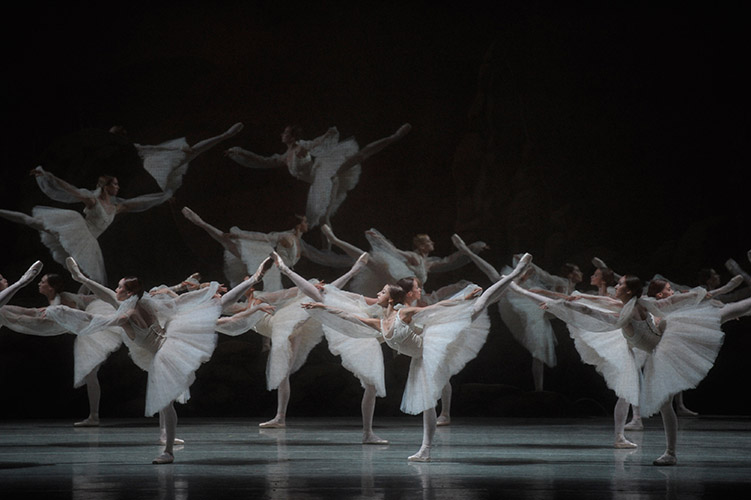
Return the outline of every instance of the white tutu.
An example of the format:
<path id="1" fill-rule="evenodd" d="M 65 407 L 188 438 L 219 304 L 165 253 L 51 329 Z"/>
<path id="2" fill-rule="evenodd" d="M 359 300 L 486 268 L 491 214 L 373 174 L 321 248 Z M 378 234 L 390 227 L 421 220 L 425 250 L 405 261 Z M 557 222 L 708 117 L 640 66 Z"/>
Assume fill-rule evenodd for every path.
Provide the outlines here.
<path id="1" fill-rule="evenodd" d="M 70 256 L 74 258 L 83 272 L 93 280 L 103 284 L 107 282 L 104 262 L 97 238 L 101 232 L 97 230 L 101 223 L 93 224 L 89 219 L 104 217 L 108 219 L 105 228 L 111 223 L 114 214 L 108 215 L 99 202 L 87 214 L 86 220 L 78 211 L 40 206 L 34 207 L 32 213 L 34 217 L 42 222 L 46 231 L 40 231 L 41 241 L 50 251 L 55 261 L 64 266 L 66 258 Z"/>
<path id="2" fill-rule="evenodd" d="M 189 146 L 186 140 L 183 136 L 154 146 L 133 144 L 142 160 L 144 169 L 154 178 L 162 191 L 175 191 L 182 185 L 182 178 L 188 169 L 187 154 Z"/>
<path id="3" fill-rule="evenodd" d="M 85 377 L 108 358 L 110 354 L 119 349 L 125 335 L 122 329 L 118 327 L 110 327 L 86 336 L 76 336 L 74 343 L 74 387 L 79 387 L 85 384 Z M 94 300 L 86 307 L 85 311 L 94 314 L 112 314 L 116 311 L 112 306 L 100 300 Z"/>
<path id="4" fill-rule="evenodd" d="M 340 142 L 333 140 L 324 141 L 320 146 L 309 151 L 315 158 L 311 173 L 312 181 L 307 195 L 306 217 L 311 228 L 315 227 L 325 221 L 325 217 L 333 215 L 337 210 L 346 197 L 347 192 L 355 187 L 359 179 L 361 168 L 358 164 L 337 175 L 337 171 L 347 158 L 356 154 L 360 149 L 353 137 Z"/>
<path id="5" fill-rule="evenodd" d="M 239 280 L 234 285 L 240 283 L 245 276 L 254 273 L 258 267 L 275 249 L 275 240 L 271 240 L 279 233 L 270 233 L 268 234 L 246 231 L 236 227 L 232 227 L 229 232 L 237 235 L 252 234 L 264 239 L 258 240 L 239 237 L 235 241 L 240 252 L 241 260 L 244 265 L 243 273 Z M 281 274 L 275 265 L 267 270 L 263 277 L 263 291 L 269 291 L 282 290 Z M 225 252 L 225 273 L 232 272 L 232 276 L 228 275 L 231 281 L 236 280 L 240 268 L 237 264 L 237 258 L 229 252 Z M 292 267 L 297 263 L 285 261 L 286 266 Z"/>
<path id="6" fill-rule="evenodd" d="M 419 325 L 425 325 L 422 335 L 422 356 L 412 358 L 401 405 L 401 411 L 410 414 L 418 414 L 435 406 L 440 398 L 443 389 L 453 375 L 459 372 L 470 361 L 476 357 L 486 340 L 491 324 L 486 310 L 474 321 L 470 321 L 474 300 L 460 302 L 456 305 L 434 309 L 416 314 L 411 321 Z"/>
<path id="7" fill-rule="evenodd" d="M 538 304 L 510 289 L 498 303 L 498 307 L 501 318 L 515 339 L 530 353 L 533 358 L 543 361 L 548 367 L 554 367 L 557 363 L 555 348 L 557 343 L 551 323 L 544 310 L 540 308 Z"/>
<path id="8" fill-rule="evenodd" d="M 369 385 L 375 387 L 377 396 L 382 398 L 386 395 L 383 354 L 380 341 L 373 336 L 362 338 L 348 336 L 324 324 L 323 329 L 331 353 L 341 357 L 342 365 L 359 379 L 363 388 Z M 324 300 L 326 305 L 353 312 L 353 314 L 372 317 L 379 316 L 381 312 L 381 306 L 368 306 L 361 295 L 342 291 L 330 285 L 325 287 Z"/>
<path id="9" fill-rule="evenodd" d="M 309 300 L 304 294 L 297 292 L 279 301 L 269 301 L 276 309 L 273 315 L 266 315 L 256 323 L 255 329 L 258 333 L 271 339 L 271 347 L 266 368 L 267 390 L 275 390 L 285 378 L 299 370 L 305 362 L 310 352 L 323 338 L 323 332 L 319 323 L 311 319 L 300 304 Z M 266 295 L 262 292 L 256 296 L 263 300 Z"/>
<path id="10" fill-rule="evenodd" d="M 697 306 L 683 309 L 670 313 L 663 318 L 666 323 L 666 328 L 659 343 L 647 359 L 643 369 L 644 378 L 640 403 L 642 415 L 648 416 L 653 414 L 675 394 L 688 389 L 695 388 L 705 377 L 714 364 L 724 339 L 724 334 L 721 329 L 721 308 L 714 306 L 708 300 Z"/>

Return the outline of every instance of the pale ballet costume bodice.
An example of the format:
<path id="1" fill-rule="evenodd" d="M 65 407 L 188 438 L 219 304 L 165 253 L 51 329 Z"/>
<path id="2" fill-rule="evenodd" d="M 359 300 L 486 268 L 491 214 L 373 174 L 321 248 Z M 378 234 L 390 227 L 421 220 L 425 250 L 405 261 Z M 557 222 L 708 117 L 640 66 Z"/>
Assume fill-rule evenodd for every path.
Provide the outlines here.
<path id="1" fill-rule="evenodd" d="M 389 331 L 384 330 L 383 319 L 381 319 L 381 330 L 385 341 L 388 346 L 400 353 L 414 358 L 418 358 L 422 356 L 422 348 L 423 340 L 421 336 L 417 334 L 410 324 L 404 322 L 399 315 L 399 309 L 397 309 L 395 315 L 394 323 Z"/>
<path id="2" fill-rule="evenodd" d="M 133 342 L 140 347 L 152 353 L 156 353 L 160 348 L 164 342 L 165 338 L 165 329 L 160 326 L 158 322 L 153 323 L 147 327 L 142 327 L 129 320 L 129 325 L 135 336 Z"/>
<path id="3" fill-rule="evenodd" d="M 110 213 L 97 197 L 95 204 L 91 207 L 84 208 L 85 221 L 88 229 L 95 238 L 102 234 L 112 223 L 115 217 L 117 211 L 115 205 Z"/>
<path id="4" fill-rule="evenodd" d="M 651 313 L 647 313 L 646 319 L 642 320 L 633 320 L 625 325 L 622 329 L 624 335 L 630 347 L 642 350 L 648 352 L 652 352 L 660 341 L 662 337 L 662 333 L 655 321 L 655 317 Z"/>
<path id="5" fill-rule="evenodd" d="M 298 179 L 302 180 L 311 184 L 313 180 L 313 166 L 314 162 L 309 152 L 301 157 L 297 155 L 297 149 L 305 146 L 298 143 L 285 154 L 285 162 L 291 175 Z"/>

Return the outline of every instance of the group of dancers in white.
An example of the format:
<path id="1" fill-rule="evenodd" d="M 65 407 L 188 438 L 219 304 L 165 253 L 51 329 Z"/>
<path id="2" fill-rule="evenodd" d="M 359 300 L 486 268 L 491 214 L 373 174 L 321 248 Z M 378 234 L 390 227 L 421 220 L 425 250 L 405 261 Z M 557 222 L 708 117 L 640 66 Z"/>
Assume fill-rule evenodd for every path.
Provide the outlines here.
<path id="1" fill-rule="evenodd" d="M 222 245 L 229 289 L 217 282 L 202 283 L 197 273 L 175 286 L 162 285 L 146 291 L 140 278 L 122 277 L 114 290 L 108 288 L 103 255 L 96 239 L 120 212 L 146 210 L 174 196 L 193 158 L 241 132 L 242 124 L 236 124 L 222 134 L 191 146 L 182 138 L 154 146 L 136 146 L 144 165 L 163 191 L 130 199 L 118 198 L 118 179 L 101 176 L 95 191 L 74 187 L 40 166 L 32 171 L 42 191 L 55 201 L 85 203 L 84 216 L 75 211 L 36 206 L 31 215 L 0 209 L 0 217 L 36 229 L 55 260 L 65 266 L 81 287 L 77 293 L 64 292 L 60 275 L 42 275 L 38 291 L 49 300 L 45 308 L 26 308 L 8 304 L 14 294 L 41 274 L 42 263 L 38 261 L 12 286 L 0 275 L 0 325 L 20 333 L 45 336 L 74 333 L 75 387 L 86 384 L 91 414 L 76 426 L 99 426 L 99 366 L 124 343 L 136 365 L 148 372 L 145 415 L 159 414 L 163 453 L 153 460 L 154 464 L 173 463 L 177 421 L 174 402 L 186 403 L 197 369 L 211 358 L 219 334 L 236 336 L 252 330 L 268 338 L 267 388 L 278 392 L 277 415 L 260 427 L 285 427 L 291 375 L 303 365 L 310 351 L 323 340 L 362 384 L 363 444 L 389 444 L 372 431 L 375 401 L 386 393 L 382 343 L 411 359 L 400 410 L 423 417 L 423 443 L 409 461 L 428 461 L 437 426 L 450 424 L 451 378 L 479 354 L 490 330 L 488 306 L 495 303 L 510 332 L 531 353 L 535 390 L 543 390 L 543 366 L 556 364 L 551 314 L 565 322 L 583 361 L 594 366 L 619 398 L 614 410 L 615 448 L 636 448 L 623 431 L 641 427 L 641 418 L 661 411 L 667 442 L 665 453 L 653 462 L 657 465 L 676 464 L 677 419 L 672 400 L 683 391 L 697 386 L 713 365 L 723 341 L 722 323 L 751 313 L 751 297 L 729 302 L 718 301 L 751 277 L 733 260 L 727 266 L 738 275 L 722 288 L 694 288 L 673 294 L 678 285 L 657 277 L 646 286 L 635 275 L 617 275 L 598 259 L 591 282 L 598 294 L 581 294 L 574 289 L 583 278 L 578 266 L 569 265 L 556 277 L 533 264 L 531 254 L 518 255 L 500 272 L 478 255 L 486 246 L 482 241 L 467 245 L 457 234 L 451 238 L 458 251 L 444 259 L 432 256 L 433 242 L 425 233 L 414 237 L 414 251 L 400 250 L 375 228 L 366 232 L 367 252 L 335 236 L 330 220 L 358 181 L 361 162 L 409 133 L 408 123 L 389 136 L 359 149 L 353 138 L 341 142 L 335 127 L 313 141 L 300 141 L 297 128 L 287 127 L 281 137 L 288 151 L 267 158 L 233 146 L 225 154 L 242 165 L 254 167 L 287 166 L 294 177 L 311 183 L 305 214 L 294 228 L 274 234 L 231 228 L 227 233 L 209 224 L 186 206 L 182 214 Z M 423 290 L 431 272 L 453 269 L 473 261 L 493 283 L 485 290 L 465 280 L 427 294 Z M 331 284 L 306 279 L 292 270 L 302 256 L 332 267 L 352 266 Z M 321 250 L 301 239 L 310 228 L 318 225 L 329 244 Z M 626 427 L 629 404 L 634 408 L 634 420 Z M 284 288 L 282 275 L 294 286 Z M 435 411 L 440 399 L 441 416 Z"/>

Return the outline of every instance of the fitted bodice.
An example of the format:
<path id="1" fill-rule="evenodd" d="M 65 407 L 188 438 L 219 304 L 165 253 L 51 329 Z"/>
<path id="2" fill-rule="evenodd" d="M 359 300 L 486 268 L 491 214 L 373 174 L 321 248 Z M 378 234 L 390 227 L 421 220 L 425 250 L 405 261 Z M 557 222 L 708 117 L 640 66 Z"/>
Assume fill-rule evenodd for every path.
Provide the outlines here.
<path id="1" fill-rule="evenodd" d="M 422 357 L 422 337 L 416 333 L 410 324 L 406 323 L 400 318 L 399 312 L 397 309 L 395 319 L 390 331 L 384 331 L 383 324 L 383 320 L 381 320 L 381 328 L 385 342 L 390 347 L 400 353 L 415 358 Z"/>
<path id="2" fill-rule="evenodd" d="M 165 337 L 165 330 L 158 323 L 154 323 L 145 328 L 139 326 L 132 321 L 129 321 L 129 324 L 135 334 L 134 343 L 152 353 L 156 353 L 163 344 Z"/>
<path id="3" fill-rule="evenodd" d="M 297 155 L 297 147 L 302 147 L 301 145 L 287 151 L 285 160 L 289 171 L 292 176 L 305 182 L 312 183 L 312 169 L 314 162 L 310 154 L 306 152 L 306 154 L 301 157 Z"/>
<path id="4" fill-rule="evenodd" d="M 661 333 L 655 321 L 654 317 L 651 313 L 647 313 L 646 319 L 642 320 L 634 320 L 624 326 L 623 331 L 626 338 L 630 346 L 648 352 L 652 352 L 661 339 Z"/>
<path id="5" fill-rule="evenodd" d="M 84 208 L 85 220 L 88 228 L 92 235 L 96 238 L 106 230 L 113 221 L 117 210 L 113 207 L 112 213 L 108 211 L 97 197 L 95 204 L 91 207 Z"/>

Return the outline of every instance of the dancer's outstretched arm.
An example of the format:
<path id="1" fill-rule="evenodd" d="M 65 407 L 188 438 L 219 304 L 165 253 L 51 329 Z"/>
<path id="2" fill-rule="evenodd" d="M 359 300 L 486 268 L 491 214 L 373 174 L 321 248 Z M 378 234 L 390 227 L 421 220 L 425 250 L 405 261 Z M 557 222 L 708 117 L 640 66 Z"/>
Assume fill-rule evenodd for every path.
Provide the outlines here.
<path id="1" fill-rule="evenodd" d="M 225 150 L 225 155 L 240 165 L 248 168 L 263 169 L 286 167 L 286 163 L 284 160 L 282 155 L 274 155 L 269 157 L 265 157 L 239 147 L 233 147 Z"/>
<path id="2" fill-rule="evenodd" d="M 75 260 L 71 256 L 66 259 L 66 265 L 74 280 L 84 285 L 96 296 L 116 309 L 120 307 L 120 303 L 117 299 L 114 291 L 90 279 L 83 274 Z"/>
<path id="3" fill-rule="evenodd" d="M 68 203 L 82 202 L 89 208 L 93 206 L 96 202 L 96 197 L 95 192 L 85 189 L 79 188 L 59 178 L 53 174 L 45 170 L 40 165 L 29 173 L 35 176 L 38 184 L 43 193 L 53 200 Z"/>
<path id="4" fill-rule="evenodd" d="M 43 266 L 42 261 L 36 261 L 22 276 L 18 281 L 10 285 L 4 289 L 0 290 L 0 306 L 4 306 L 13 297 L 16 292 L 31 282 L 40 272 Z"/>

